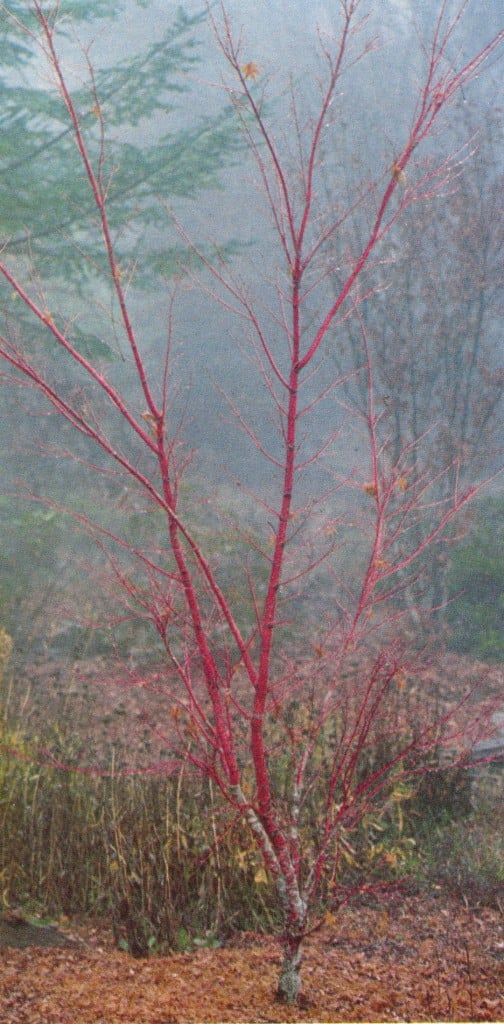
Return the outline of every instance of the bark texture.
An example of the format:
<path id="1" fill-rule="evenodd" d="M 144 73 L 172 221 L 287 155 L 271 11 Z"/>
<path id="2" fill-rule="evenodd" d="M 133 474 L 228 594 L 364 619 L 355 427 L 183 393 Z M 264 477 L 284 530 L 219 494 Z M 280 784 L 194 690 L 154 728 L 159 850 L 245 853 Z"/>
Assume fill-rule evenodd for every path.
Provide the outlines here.
<path id="1" fill-rule="evenodd" d="M 301 940 L 297 939 L 287 939 L 284 944 L 284 956 L 280 973 L 277 991 L 277 1001 L 287 1004 L 292 1005 L 298 1002 L 301 990 L 301 977 L 300 973 L 302 960 Z"/>

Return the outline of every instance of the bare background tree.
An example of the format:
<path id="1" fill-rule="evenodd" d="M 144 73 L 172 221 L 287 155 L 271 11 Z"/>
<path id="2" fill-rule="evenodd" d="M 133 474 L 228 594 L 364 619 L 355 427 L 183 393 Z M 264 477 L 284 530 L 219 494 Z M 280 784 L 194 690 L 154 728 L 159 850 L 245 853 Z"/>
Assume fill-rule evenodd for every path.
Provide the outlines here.
<path id="1" fill-rule="evenodd" d="M 499 332 L 502 313 L 502 274 L 499 256 L 503 243 L 503 227 L 499 209 L 503 182 L 499 154 L 502 139 L 499 117 L 493 110 L 472 109 L 465 101 L 450 127 L 455 148 L 460 147 L 460 167 L 434 203 L 417 205 L 404 217 L 382 250 L 383 260 L 362 286 L 372 292 L 371 298 L 363 303 L 362 314 L 373 355 L 381 437 L 387 437 L 392 461 L 397 459 L 404 445 L 425 439 L 409 469 L 409 482 L 424 474 L 428 465 L 434 481 L 433 492 L 443 502 L 452 490 L 455 474 L 464 484 L 500 467 L 502 459 L 503 397 L 503 371 Z M 441 630 L 448 593 L 449 543 L 464 527 L 460 520 L 453 532 L 449 531 L 429 551 L 424 570 L 413 594 L 406 595 L 418 626 L 420 609 L 427 610 L 426 628 Z M 341 343 L 333 357 L 340 373 L 358 370 L 361 353 L 360 327 L 349 319 L 343 326 Z M 347 396 L 365 410 L 368 392 L 364 375 L 356 373 L 346 384 Z M 353 229 L 358 239 L 364 227 L 353 219 Z"/>

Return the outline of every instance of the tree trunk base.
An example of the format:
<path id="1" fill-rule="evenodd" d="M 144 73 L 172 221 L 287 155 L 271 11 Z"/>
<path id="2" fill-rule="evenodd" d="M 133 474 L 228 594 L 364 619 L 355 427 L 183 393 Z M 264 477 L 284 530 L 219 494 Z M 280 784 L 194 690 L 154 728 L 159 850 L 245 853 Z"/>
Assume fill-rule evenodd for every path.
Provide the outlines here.
<path id="1" fill-rule="evenodd" d="M 281 1003 L 289 1005 L 294 1005 L 299 1002 L 301 990 L 301 981 L 300 972 L 302 956 L 299 946 L 294 950 L 290 948 L 285 951 L 284 958 L 282 965 L 276 995 L 276 1000 Z"/>

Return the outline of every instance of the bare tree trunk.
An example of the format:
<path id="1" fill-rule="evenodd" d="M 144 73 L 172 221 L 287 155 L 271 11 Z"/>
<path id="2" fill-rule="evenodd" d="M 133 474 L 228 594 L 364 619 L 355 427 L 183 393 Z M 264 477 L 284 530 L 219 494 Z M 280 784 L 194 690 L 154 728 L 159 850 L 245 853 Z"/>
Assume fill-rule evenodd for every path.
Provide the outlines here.
<path id="1" fill-rule="evenodd" d="M 300 995 L 301 985 L 301 978 L 300 974 L 302 959 L 302 937 L 299 935 L 285 937 L 283 946 L 284 952 L 284 956 L 280 973 L 277 990 L 277 997 L 278 1001 L 291 1005 L 297 1003 Z"/>

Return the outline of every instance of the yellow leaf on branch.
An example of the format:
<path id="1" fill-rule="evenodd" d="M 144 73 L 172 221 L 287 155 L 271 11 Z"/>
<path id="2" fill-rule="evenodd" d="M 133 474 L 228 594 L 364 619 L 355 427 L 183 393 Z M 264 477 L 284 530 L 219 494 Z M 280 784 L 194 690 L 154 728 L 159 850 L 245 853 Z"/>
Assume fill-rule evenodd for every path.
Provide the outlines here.
<path id="1" fill-rule="evenodd" d="M 404 185 L 406 181 L 406 175 L 403 170 L 398 164 L 394 162 L 391 169 L 394 179 Z"/>
<path id="2" fill-rule="evenodd" d="M 237 850 L 235 854 L 235 859 L 239 866 L 240 870 L 244 871 L 247 869 L 248 855 L 248 850 Z"/>
<path id="3" fill-rule="evenodd" d="M 255 884 L 267 884 L 268 880 L 267 875 L 265 870 L 262 866 L 261 868 L 259 868 L 254 877 Z"/>

